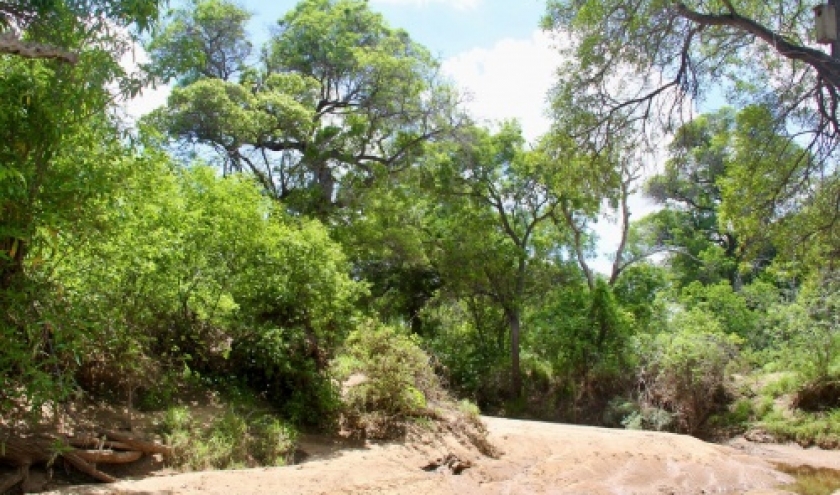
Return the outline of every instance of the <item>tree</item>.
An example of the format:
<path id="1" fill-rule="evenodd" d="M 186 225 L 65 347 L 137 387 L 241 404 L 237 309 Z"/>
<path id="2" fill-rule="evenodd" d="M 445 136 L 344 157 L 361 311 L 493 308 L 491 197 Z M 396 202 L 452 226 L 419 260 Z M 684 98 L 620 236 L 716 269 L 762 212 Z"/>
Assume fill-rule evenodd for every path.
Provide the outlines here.
<path id="1" fill-rule="evenodd" d="M 76 1 L 54 0 L 10 0 L 0 4 L 0 54 L 10 54 L 33 59 L 53 59 L 75 65 L 79 60 L 79 47 L 72 38 L 83 32 L 95 33 L 104 32 L 112 36 L 121 29 L 133 26 L 142 31 L 147 29 L 155 22 L 161 4 L 160 0 L 90 0 Z"/>
<path id="2" fill-rule="evenodd" d="M 648 179 L 645 189 L 646 195 L 664 207 L 641 222 L 638 227 L 653 249 L 670 254 L 670 263 L 682 285 L 698 279 L 708 284 L 715 283 L 722 278 L 737 286 L 740 282 L 738 265 L 742 256 L 742 243 L 733 230 L 721 224 L 719 213 L 722 201 L 721 186 L 731 164 L 735 121 L 734 110 L 727 108 L 713 114 L 700 116 L 678 129 L 668 149 L 668 158 L 662 172 Z"/>
<path id="3" fill-rule="evenodd" d="M 771 2 L 711 0 L 672 1 L 652 0 L 550 0 L 544 26 L 568 34 L 572 44 L 566 52 L 569 57 L 553 96 L 555 113 L 581 143 L 601 150 L 608 146 L 615 135 L 630 129 L 640 141 L 655 149 L 664 132 L 669 132 L 686 121 L 693 103 L 724 93 L 737 102 L 762 102 L 774 108 L 773 118 L 795 130 L 788 139 L 809 142 L 802 152 L 815 154 L 817 160 L 805 160 L 811 170 L 833 171 L 833 153 L 840 131 L 837 108 L 840 86 L 840 61 L 810 45 L 811 4 L 779 0 Z M 748 70 L 741 65 L 744 60 L 752 61 Z"/>
<path id="4" fill-rule="evenodd" d="M 60 400 L 72 382 L 71 375 L 60 372 L 67 363 L 78 359 L 78 345 L 84 336 L 65 324 L 72 308 L 64 305 L 64 294 L 56 285 L 46 257 L 69 256 L 70 252 L 57 247 L 67 238 L 81 245 L 98 231 L 111 194 L 119 184 L 133 153 L 112 110 L 118 98 L 135 95 L 141 86 L 141 79 L 127 72 L 118 62 L 131 46 L 132 31 L 147 29 L 158 13 L 156 0 L 63 2 L 57 1 L 0 3 L 0 29 L 4 30 L 0 44 L 0 229 L 0 304 L 4 309 L 0 318 L 0 337 L 5 344 L 0 352 L 0 378 L 3 391 L 0 404 L 5 413 L 9 398 L 25 397 L 35 409 L 47 399 Z"/>
<path id="5" fill-rule="evenodd" d="M 0 55 L 0 66 L 4 75 L 0 82 L 3 97 L 0 109 L 3 142 L 0 146 L 0 189 L 5 193 L 0 203 L 0 291 L 10 286 L 12 278 L 23 272 L 24 258 L 39 229 L 54 228 L 62 220 L 73 217 L 74 205 L 84 204 L 83 198 L 99 193 L 91 177 L 108 172 L 96 166 L 97 153 L 114 146 L 119 131 L 116 121 L 105 113 L 119 98 L 137 95 L 143 80 L 120 66 L 120 59 L 130 47 L 131 38 L 124 31 L 130 27 L 147 28 L 157 14 L 157 2 L 153 0 L 130 2 L 115 1 L 65 2 L 56 0 L 41 2 L 13 2 L 0 4 L 0 28 L 10 30 L 3 36 L 24 36 L 23 44 L 33 43 L 66 51 L 73 64 L 67 64 L 49 57 L 9 57 Z M 81 196 L 73 197 L 69 191 L 74 191 Z M 76 173 L 68 173 L 76 166 Z"/>
<path id="6" fill-rule="evenodd" d="M 632 146 L 620 146 L 618 140 L 614 143 L 614 150 L 609 153 L 597 154 L 587 153 L 557 127 L 540 143 L 540 149 L 550 159 L 541 170 L 541 181 L 546 184 L 547 190 L 557 201 L 558 208 L 552 212 L 551 218 L 559 234 L 570 232 L 569 243 L 590 290 L 595 290 L 597 275 L 591 267 L 588 260 L 591 256 L 589 244 L 593 241 L 589 227 L 606 208 L 616 215 L 621 234 L 613 256 L 613 261 L 608 278 L 608 285 L 613 286 L 625 269 L 646 257 L 649 253 L 633 253 L 629 252 L 630 218 L 629 199 L 636 191 L 643 172 L 643 162 L 636 155 Z"/>
<path id="7" fill-rule="evenodd" d="M 191 11 L 177 13 L 174 22 L 150 45 L 158 74 L 179 75 L 186 86 L 174 90 L 167 107 L 158 112 L 154 120 L 178 141 L 208 146 L 218 153 L 226 173 L 243 170 L 253 174 L 273 197 L 284 200 L 292 210 L 327 217 L 335 208 L 353 203 L 361 191 L 379 178 L 410 167 L 427 143 L 443 137 L 464 118 L 455 111 L 456 94 L 438 75 L 438 63 L 404 31 L 392 29 L 361 0 L 304 0 L 281 19 L 258 64 L 248 66 L 242 54 L 247 42 L 240 39 L 247 14 L 229 4 L 215 0 L 196 4 Z M 210 32 L 222 25 L 223 41 L 213 46 L 208 37 L 192 34 Z M 238 83 L 225 79 L 238 72 L 242 74 Z M 192 54 L 185 59 L 178 56 L 181 51 Z"/>
<path id="8" fill-rule="evenodd" d="M 251 19 L 251 14 L 235 5 L 217 0 L 212 0 L 201 2 L 195 0 L 190 3 L 189 10 L 182 9 L 174 12 L 162 32 L 153 38 L 147 47 L 154 62 L 149 68 L 156 75 L 164 80 L 177 79 L 183 87 L 203 77 L 229 81 L 246 67 L 252 51 L 252 44 L 246 40 L 245 24 Z"/>
<path id="9" fill-rule="evenodd" d="M 832 260 L 840 247 L 835 227 L 840 217 L 838 198 L 840 193 L 840 177 L 835 170 L 816 171 L 812 163 L 820 158 L 791 139 L 791 133 L 774 118 L 775 110 L 763 105 L 753 105 L 739 111 L 729 137 L 731 145 L 726 163 L 726 176 L 720 181 L 721 199 L 720 212 L 721 222 L 737 232 L 741 239 L 746 254 L 757 261 L 766 263 L 767 255 L 774 253 L 783 259 L 803 261 L 819 269 L 826 259 Z"/>
<path id="10" fill-rule="evenodd" d="M 524 150 L 524 141 L 518 124 L 508 121 L 494 134 L 476 128 L 464 133 L 462 140 L 449 156 L 443 158 L 436 173 L 440 193 L 455 210 L 439 216 L 446 222 L 447 233 L 439 237 L 448 243 L 440 268 L 452 286 L 467 294 L 480 294 L 489 298 L 504 314 L 509 336 L 511 371 L 511 392 L 516 397 L 521 396 L 522 382 L 520 363 L 520 349 L 522 318 L 526 297 L 531 289 L 528 284 L 537 253 L 535 239 L 538 227 L 548 220 L 556 205 L 539 180 L 539 168 L 545 165 L 545 155 Z"/>
<path id="11" fill-rule="evenodd" d="M 665 207 L 639 224 L 640 240 L 671 254 L 671 262 L 683 286 L 696 279 L 710 285 L 724 278 L 738 291 L 745 279 L 753 278 L 781 254 L 790 259 L 812 256 L 831 245 L 831 226 L 838 212 L 824 204 L 837 180 L 831 176 L 811 175 L 809 161 L 814 158 L 790 139 L 790 135 L 774 118 L 772 110 L 762 105 L 751 105 L 737 112 L 730 108 L 696 118 L 678 129 L 668 150 L 669 158 L 662 173 L 650 178 L 646 187 L 647 194 Z"/>

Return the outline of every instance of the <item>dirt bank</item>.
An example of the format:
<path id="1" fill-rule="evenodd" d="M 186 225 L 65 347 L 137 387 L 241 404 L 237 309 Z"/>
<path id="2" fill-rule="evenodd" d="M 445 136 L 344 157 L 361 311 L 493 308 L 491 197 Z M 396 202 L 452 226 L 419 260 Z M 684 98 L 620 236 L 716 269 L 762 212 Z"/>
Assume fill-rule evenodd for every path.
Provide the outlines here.
<path id="1" fill-rule="evenodd" d="M 468 495 L 473 494 L 679 494 L 748 493 L 752 495 L 785 493 L 774 489 L 791 478 L 773 469 L 771 462 L 793 457 L 782 447 L 754 446 L 755 452 L 749 452 L 750 445 L 736 447 L 709 444 L 690 437 L 661 433 L 618 430 L 491 418 L 486 418 L 492 439 L 504 453 L 499 459 L 489 459 L 453 441 L 419 443 L 411 446 L 370 444 L 356 448 L 337 450 L 324 443 L 309 443 L 303 446 L 311 455 L 310 460 L 300 465 L 278 468 L 219 472 L 201 472 L 121 482 L 115 485 L 69 488 L 59 493 L 188 494 L 200 493 L 226 495 L 276 493 L 293 495 L 342 494 Z M 459 476 L 445 470 L 425 471 L 423 467 L 448 453 L 473 464 Z M 818 456 L 822 466 L 840 468 L 840 452 L 820 452 Z M 799 452 L 799 460 L 808 459 L 807 452 Z"/>

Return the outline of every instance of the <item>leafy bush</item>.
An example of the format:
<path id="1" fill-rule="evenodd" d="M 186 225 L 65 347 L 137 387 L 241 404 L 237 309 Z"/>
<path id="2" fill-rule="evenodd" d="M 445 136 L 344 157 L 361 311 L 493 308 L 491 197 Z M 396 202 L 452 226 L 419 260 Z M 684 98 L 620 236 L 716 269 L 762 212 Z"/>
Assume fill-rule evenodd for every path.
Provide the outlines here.
<path id="1" fill-rule="evenodd" d="M 369 321 L 350 334 L 342 352 L 333 363 L 334 375 L 343 382 L 352 377 L 356 378 L 355 383 L 344 391 L 344 426 L 364 433 L 370 438 L 385 438 L 401 434 L 404 429 L 404 423 L 408 418 L 428 414 L 428 403 L 445 399 L 445 393 L 430 364 L 430 357 L 419 347 L 417 338 L 393 327 Z"/>
<path id="2" fill-rule="evenodd" d="M 259 464 L 269 466 L 281 466 L 290 463 L 295 449 L 298 433 L 291 425 L 273 417 L 264 416 L 254 421 L 251 425 L 251 430 L 253 437 L 253 447 L 251 453 Z"/>
<path id="3" fill-rule="evenodd" d="M 758 340 L 756 327 L 758 316 L 750 310 L 744 297 L 741 293 L 735 292 L 728 282 L 722 281 L 712 285 L 704 285 L 696 280 L 683 288 L 680 298 L 681 303 L 690 311 L 694 310 L 710 313 L 719 322 L 720 330 L 725 333 L 736 335 L 746 340 Z"/>
<path id="4" fill-rule="evenodd" d="M 161 429 L 166 441 L 173 449 L 172 463 L 177 467 L 195 470 L 218 469 L 226 469 L 261 466 L 283 466 L 291 460 L 297 442 L 297 431 L 291 426 L 270 415 L 258 415 L 252 419 L 231 409 L 212 423 L 209 427 L 198 424 L 193 418 L 188 409 L 181 407 L 175 407 L 166 411 L 161 424 Z"/>
<path id="5" fill-rule="evenodd" d="M 654 407 L 645 407 L 633 412 L 622 421 L 622 424 L 625 428 L 633 430 L 645 430 L 666 431 L 674 427 L 675 415 L 663 409 Z"/>
<path id="6" fill-rule="evenodd" d="M 756 425 L 763 429 L 773 436 L 779 442 L 794 441 L 805 447 L 817 445 L 822 448 L 831 449 L 840 448 L 840 409 L 819 413 L 807 413 L 799 411 L 784 412 L 774 408 Z"/>
<path id="7" fill-rule="evenodd" d="M 840 375 L 840 273 L 826 272 L 804 287 L 800 295 L 799 302 L 806 309 L 808 318 L 800 320 L 792 339 L 796 350 L 797 369 L 809 380 L 816 382 L 826 381 Z"/>
<path id="8" fill-rule="evenodd" d="M 671 323 L 673 332 L 657 334 L 643 345 L 642 360 L 639 379 L 642 392 L 640 399 L 642 409 L 662 410 L 674 415 L 674 430 L 696 434 L 710 415 L 719 405 L 724 394 L 725 371 L 728 363 L 736 356 L 738 346 L 741 341 L 738 337 L 723 333 L 717 320 L 704 311 L 692 310 L 676 314 Z"/>
<path id="9" fill-rule="evenodd" d="M 328 429 L 334 422 L 340 406 L 338 391 L 325 370 L 319 369 L 317 351 L 307 339 L 304 330 L 297 328 L 280 328 L 264 326 L 255 328 L 232 344 L 230 365 L 249 387 L 266 397 L 279 412 L 294 423 Z"/>
<path id="10" fill-rule="evenodd" d="M 498 406 L 502 402 L 510 383 L 509 351 L 506 345 L 507 328 L 502 312 L 479 298 L 475 298 L 459 301 L 449 299 L 442 295 L 432 300 L 423 311 L 422 316 L 430 330 L 423 344 L 435 358 L 449 387 L 459 396 L 472 398 L 484 407 Z"/>

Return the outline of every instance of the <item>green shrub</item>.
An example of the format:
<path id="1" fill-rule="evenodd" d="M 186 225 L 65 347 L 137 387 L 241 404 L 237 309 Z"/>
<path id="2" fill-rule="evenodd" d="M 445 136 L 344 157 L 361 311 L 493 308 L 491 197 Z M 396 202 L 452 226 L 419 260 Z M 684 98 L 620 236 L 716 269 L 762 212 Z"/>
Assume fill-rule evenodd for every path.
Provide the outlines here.
<path id="1" fill-rule="evenodd" d="M 251 418 L 230 409 L 208 426 L 197 424 L 187 408 L 175 407 L 166 411 L 161 423 L 161 429 L 167 444 L 173 448 L 172 464 L 177 467 L 194 470 L 219 469 L 229 469 L 247 467 L 284 465 L 291 460 L 297 441 L 297 431 L 291 426 L 270 415 L 261 415 Z"/>
<path id="2" fill-rule="evenodd" d="M 672 413 L 663 409 L 654 407 L 645 407 L 633 412 L 622 421 L 622 425 L 627 429 L 634 430 L 643 430 L 666 431 L 672 429 L 675 422 L 675 415 Z"/>
<path id="3" fill-rule="evenodd" d="M 780 397 L 784 395 L 792 393 L 802 387 L 802 379 L 797 373 L 785 372 L 780 374 L 777 379 L 769 381 L 761 390 L 761 395 L 772 399 Z"/>
<path id="4" fill-rule="evenodd" d="M 363 431 L 370 437 L 389 437 L 399 433 L 403 427 L 399 426 L 408 418 L 427 414 L 429 401 L 444 400 L 445 394 L 430 364 L 430 358 L 419 346 L 415 336 L 404 333 L 393 327 L 373 322 L 368 322 L 349 335 L 342 353 L 334 360 L 332 369 L 336 377 L 343 382 L 352 376 L 356 378 L 356 383 L 343 392 L 345 426 Z"/>
<path id="5" fill-rule="evenodd" d="M 334 424 L 340 405 L 338 391 L 325 370 L 319 369 L 319 364 L 312 354 L 314 350 L 308 341 L 304 330 L 300 328 L 255 327 L 252 333 L 234 342 L 231 353 L 231 364 L 253 391 L 264 396 L 281 415 L 296 424 L 328 429 Z"/>
<path id="6" fill-rule="evenodd" d="M 253 447 L 251 453 L 260 465 L 273 466 L 281 466 L 291 463 L 299 433 L 291 426 L 277 419 L 265 416 L 252 423 Z"/>
<path id="7" fill-rule="evenodd" d="M 480 410 L 478 406 L 469 400 L 464 399 L 458 402 L 458 407 L 461 412 L 471 417 L 476 418 L 480 417 Z"/>
<path id="8" fill-rule="evenodd" d="M 640 381 L 643 386 L 643 392 L 640 398 L 642 409 L 663 410 L 674 416 L 674 430 L 695 435 L 710 416 L 720 405 L 724 390 L 725 372 L 727 365 L 737 354 L 737 347 L 741 340 L 737 337 L 723 333 L 717 320 L 706 312 L 697 309 L 677 314 L 671 323 L 673 329 L 672 333 L 660 333 L 643 345 L 643 360 L 641 364 Z"/>
<path id="9" fill-rule="evenodd" d="M 794 441 L 805 447 L 816 446 L 828 449 L 835 449 L 840 448 L 840 408 L 830 411 L 818 413 L 807 413 L 799 411 L 792 411 L 786 414 L 778 410 L 774 410 L 767 414 L 757 425 L 765 430 L 779 442 Z"/>

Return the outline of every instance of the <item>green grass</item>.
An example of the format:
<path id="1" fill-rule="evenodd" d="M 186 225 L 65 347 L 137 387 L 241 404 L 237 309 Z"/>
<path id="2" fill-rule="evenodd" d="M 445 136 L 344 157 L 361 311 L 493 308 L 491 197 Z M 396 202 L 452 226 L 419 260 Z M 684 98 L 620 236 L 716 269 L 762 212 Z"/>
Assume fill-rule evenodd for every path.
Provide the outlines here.
<path id="1" fill-rule="evenodd" d="M 296 445 L 298 433 L 292 426 L 268 414 L 248 416 L 239 412 L 232 408 L 208 426 L 202 427 L 195 422 L 187 409 L 182 407 L 167 409 L 162 421 L 161 428 L 167 443 L 173 448 L 172 464 L 176 467 L 189 470 L 228 469 L 262 466 L 279 466 L 287 464 L 292 458 Z"/>
<path id="2" fill-rule="evenodd" d="M 823 448 L 834 449 L 840 447 L 840 409 L 817 413 L 807 413 L 800 411 L 794 411 L 786 415 L 775 409 L 758 421 L 758 426 L 762 427 L 779 441 L 794 441 L 805 447 L 815 445 Z"/>

